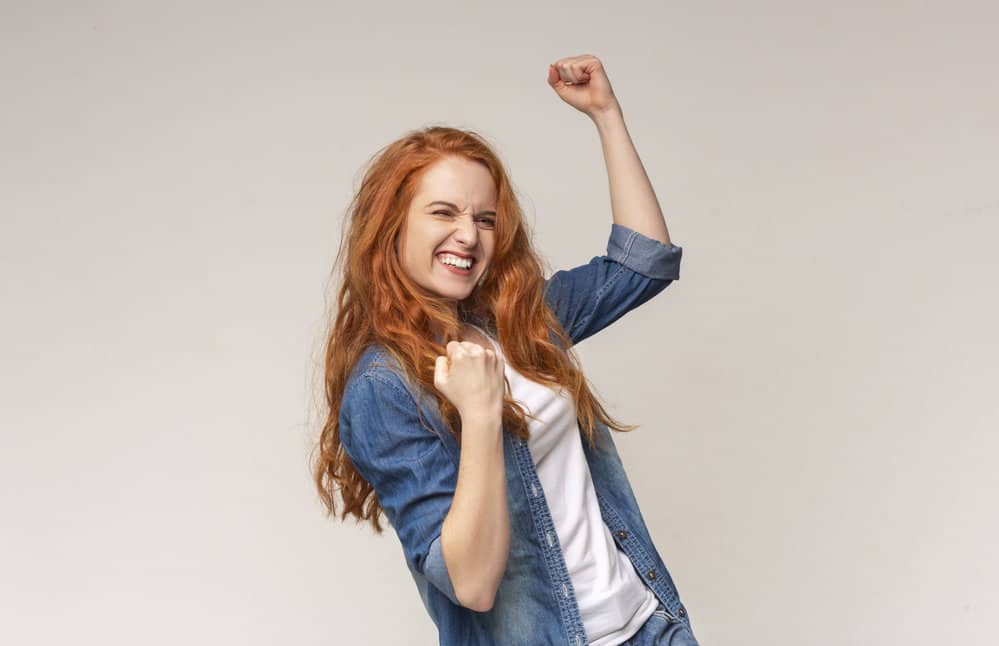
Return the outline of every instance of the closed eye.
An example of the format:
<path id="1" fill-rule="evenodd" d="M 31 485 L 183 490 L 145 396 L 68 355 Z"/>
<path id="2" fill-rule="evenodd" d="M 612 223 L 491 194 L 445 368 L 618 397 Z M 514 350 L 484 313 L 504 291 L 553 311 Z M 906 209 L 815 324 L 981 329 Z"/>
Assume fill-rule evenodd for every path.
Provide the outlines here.
<path id="1" fill-rule="evenodd" d="M 495 218 L 489 217 L 478 218 L 480 222 L 484 222 L 486 224 L 491 228 L 495 226 Z M 449 211 L 440 210 L 432 212 L 435 214 L 441 214 L 449 216 L 454 215 Z"/>

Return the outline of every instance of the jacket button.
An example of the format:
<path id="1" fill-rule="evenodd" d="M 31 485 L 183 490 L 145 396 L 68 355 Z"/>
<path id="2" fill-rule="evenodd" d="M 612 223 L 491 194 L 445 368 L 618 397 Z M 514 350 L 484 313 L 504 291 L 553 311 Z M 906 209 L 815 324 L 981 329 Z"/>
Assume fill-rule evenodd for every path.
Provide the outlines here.
<path id="1" fill-rule="evenodd" d="M 686 613 L 685 609 L 681 606 L 678 610 L 678 615 L 681 617 L 686 617 Z"/>
<path id="2" fill-rule="evenodd" d="M 620 530 L 617 534 L 619 538 L 623 539 L 627 538 L 628 533 L 624 530 Z"/>
<path id="3" fill-rule="evenodd" d="M 651 580 L 654 580 L 656 577 L 656 573 L 654 569 L 652 569 L 647 573 L 647 577 Z"/>

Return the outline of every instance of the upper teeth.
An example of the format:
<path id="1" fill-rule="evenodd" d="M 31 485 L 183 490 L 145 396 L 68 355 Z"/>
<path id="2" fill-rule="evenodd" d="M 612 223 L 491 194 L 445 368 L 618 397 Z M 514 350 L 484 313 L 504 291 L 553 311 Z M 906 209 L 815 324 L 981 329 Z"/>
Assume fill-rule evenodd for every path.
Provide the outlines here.
<path id="1" fill-rule="evenodd" d="M 445 253 L 439 256 L 442 262 L 464 268 L 469 268 L 472 263 L 471 259 L 460 258 L 460 257 Z"/>

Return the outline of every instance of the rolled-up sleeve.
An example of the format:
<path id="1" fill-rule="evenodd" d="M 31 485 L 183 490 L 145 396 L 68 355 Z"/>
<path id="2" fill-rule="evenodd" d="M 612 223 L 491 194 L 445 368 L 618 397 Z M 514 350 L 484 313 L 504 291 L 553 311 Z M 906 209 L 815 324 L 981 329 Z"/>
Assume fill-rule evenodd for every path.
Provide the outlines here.
<path id="1" fill-rule="evenodd" d="M 343 448 L 362 477 L 372 485 L 387 516 L 398 536 L 409 566 L 424 577 L 454 603 L 459 605 L 443 556 L 440 539 L 442 525 L 452 503 L 457 481 L 457 465 L 440 438 L 420 420 L 416 402 L 394 373 L 378 371 L 360 374 L 349 382 L 344 394 L 340 415 L 340 438 Z"/>
<path id="2" fill-rule="evenodd" d="M 613 223 L 605 255 L 593 257 L 588 263 L 573 268 L 556 271 L 545 283 L 544 290 L 546 302 L 574 344 L 578 343 L 610 325 L 628 312 L 646 302 L 679 278 L 679 269 L 683 247 L 658 241 L 627 227 Z"/>
<path id="3" fill-rule="evenodd" d="M 660 241 L 646 236 L 628 227 L 613 223 L 611 232 L 607 245 L 607 257 L 642 275 L 659 280 L 678 280 L 680 263 L 682 255 L 682 247 L 671 244 L 665 244 Z"/>

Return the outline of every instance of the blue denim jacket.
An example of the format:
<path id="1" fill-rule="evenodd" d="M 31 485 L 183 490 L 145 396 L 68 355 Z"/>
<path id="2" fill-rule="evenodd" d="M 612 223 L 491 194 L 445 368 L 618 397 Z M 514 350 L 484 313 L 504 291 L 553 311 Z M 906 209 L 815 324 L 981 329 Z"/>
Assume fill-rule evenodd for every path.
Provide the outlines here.
<path id="1" fill-rule="evenodd" d="M 440 533 L 456 487 L 460 449 L 442 422 L 435 398 L 409 384 L 392 356 L 378 345 L 368 347 L 348 378 L 339 418 L 341 443 L 360 474 L 372 485 L 401 543 L 406 561 L 426 609 L 437 626 L 441 646 L 498 645 L 551 645 L 581 646 L 587 642 L 574 591 L 548 505 L 526 442 L 504 433 L 504 451 L 510 520 L 510 548 L 506 567 L 490 611 L 476 612 L 457 601 L 441 550 Z M 596 333 L 656 295 L 678 278 L 682 247 L 662 243 L 616 223 L 611 228 L 606 255 L 594 257 L 588 264 L 556 272 L 545 281 L 544 298 L 575 345 Z M 582 441 L 602 516 L 617 544 L 672 618 L 689 625 L 690 619 L 664 562 L 653 543 L 608 428 L 598 422 L 594 448 Z M 418 405 L 429 428 L 422 427 L 417 412 Z"/>

